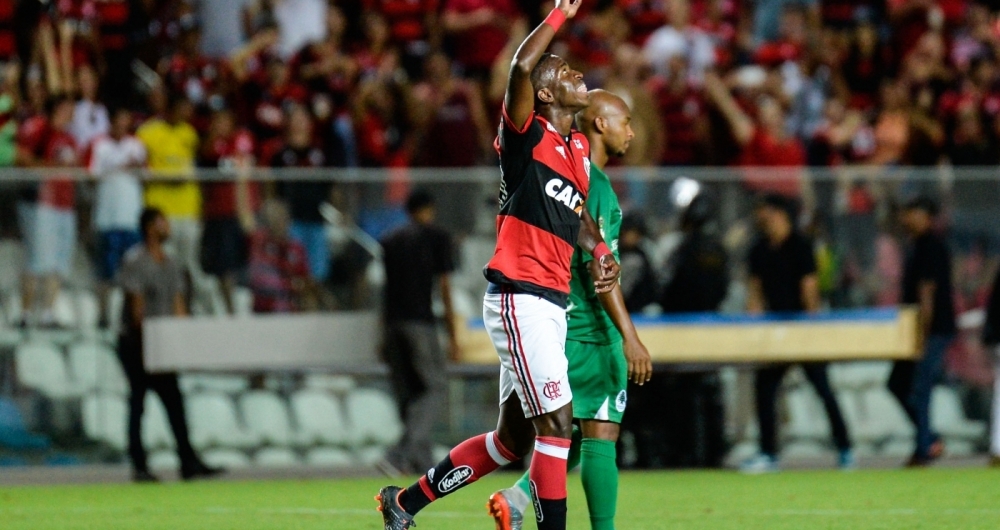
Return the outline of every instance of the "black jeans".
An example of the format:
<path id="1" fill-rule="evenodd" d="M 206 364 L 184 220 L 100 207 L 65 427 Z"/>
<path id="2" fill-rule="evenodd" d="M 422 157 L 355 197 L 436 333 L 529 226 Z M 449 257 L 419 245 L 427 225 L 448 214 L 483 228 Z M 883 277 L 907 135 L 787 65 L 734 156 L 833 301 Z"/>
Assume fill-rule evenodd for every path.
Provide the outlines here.
<path id="1" fill-rule="evenodd" d="M 794 364 L 780 364 L 766 367 L 758 370 L 755 383 L 756 403 L 760 435 L 760 447 L 762 453 L 772 456 L 777 456 L 776 396 L 786 371 Z M 840 451 L 851 449 L 846 426 L 838 404 L 830 386 L 827 375 L 827 363 L 806 363 L 802 365 L 807 378 L 821 398 L 829 420 L 835 444 Z"/>
<path id="2" fill-rule="evenodd" d="M 888 381 L 887 386 L 902 406 L 916 429 L 916 444 L 915 457 L 927 458 L 931 446 L 938 438 L 931 428 L 930 415 L 930 405 L 933 388 L 942 379 L 944 368 L 944 358 L 949 346 L 954 339 L 954 335 L 930 335 L 925 341 L 923 358 L 919 361 L 897 361 L 894 365 Z"/>
<path id="3" fill-rule="evenodd" d="M 129 453 L 134 470 L 147 470 L 147 454 L 142 442 L 141 433 L 142 417 L 146 392 L 151 389 L 158 394 L 165 408 L 168 419 L 176 441 L 177 453 L 180 460 L 182 469 L 189 469 L 200 463 L 190 442 L 184 403 L 178 384 L 178 379 L 176 373 L 165 373 L 149 374 L 144 367 L 141 336 L 137 333 L 127 333 L 119 337 L 117 354 L 130 385 L 128 435 L 129 433 Z"/>

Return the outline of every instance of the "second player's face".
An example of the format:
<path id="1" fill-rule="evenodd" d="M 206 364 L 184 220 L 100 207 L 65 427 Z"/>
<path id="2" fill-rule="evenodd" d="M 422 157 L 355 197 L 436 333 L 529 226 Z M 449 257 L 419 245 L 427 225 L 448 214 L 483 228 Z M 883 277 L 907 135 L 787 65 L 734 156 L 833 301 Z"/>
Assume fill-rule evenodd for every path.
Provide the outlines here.
<path id="1" fill-rule="evenodd" d="M 634 133 L 631 127 L 631 116 L 630 112 L 619 109 L 605 117 L 608 125 L 604 135 L 605 141 L 608 151 L 619 157 L 625 156 L 631 141 L 634 137 Z"/>

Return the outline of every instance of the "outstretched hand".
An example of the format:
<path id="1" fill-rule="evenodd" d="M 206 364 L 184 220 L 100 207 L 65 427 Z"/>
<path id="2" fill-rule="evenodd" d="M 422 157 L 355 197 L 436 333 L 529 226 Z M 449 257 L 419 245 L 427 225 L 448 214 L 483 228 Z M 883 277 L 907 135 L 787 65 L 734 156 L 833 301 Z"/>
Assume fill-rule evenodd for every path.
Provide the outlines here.
<path id="1" fill-rule="evenodd" d="M 590 263 L 590 271 L 594 281 L 595 291 L 598 293 L 607 293 L 614 289 L 618 282 L 620 274 L 620 266 L 611 254 L 606 254 L 598 260 L 592 260 Z"/>
<path id="2" fill-rule="evenodd" d="M 556 0 L 556 7 L 563 12 L 567 19 L 572 19 L 576 14 L 583 0 Z"/>

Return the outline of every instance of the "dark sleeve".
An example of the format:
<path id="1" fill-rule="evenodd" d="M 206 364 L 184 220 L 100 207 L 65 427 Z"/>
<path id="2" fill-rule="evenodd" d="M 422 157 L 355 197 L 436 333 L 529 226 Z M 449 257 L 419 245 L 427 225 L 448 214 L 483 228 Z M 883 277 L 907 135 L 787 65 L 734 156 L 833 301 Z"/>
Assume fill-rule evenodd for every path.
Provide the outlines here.
<path id="1" fill-rule="evenodd" d="M 815 252 L 811 241 L 807 239 L 803 238 L 800 242 L 798 253 L 799 255 L 799 273 L 801 278 L 817 273 L 818 269 L 815 256 Z"/>
<path id="2" fill-rule="evenodd" d="M 1000 271 L 998 271 L 993 283 L 992 290 L 987 304 L 986 313 L 986 317 L 982 332 L 982 341 L 985 346 L 994 346 L 1000 343 Z"/>
<path id="3" fill-rule="evenodd" d="M 762 249 L 761 247 L 762 243 L 758 240 L 751 248 L 747 258 L 748 264 L 749 274 L 758 278 L 762 276 L 762 270 L 763 266 L 761 262 L 761 253 Z"/>
<path id="4" fill-rule="evenodd" d="M 442 230 L 434 232 L 434 244 L 435 248 L 434 257 L 434 274 L 447 274 L 453 272 L 455 268 L 453 249 L 451 238 L 449 234 Z"/>
<path id="5" fill-rule="evenodd" d="M 518 129 L 507 117 L 504 110 L 498 135 L 498 152 L 500 156 L 502 175 L 508 193 L 512 193 L 519 185 L 524 176 L 524 169 L 532 159 L 534 147 L 539 143 L 544 135 L 544 131 L 540 122 L 533 114 L 522 129 Z"/>
<path id="6" fill-rule="evenodd" d="M 932 244 L 923 246 L 914 258 L 915 265 L 916 277 L 918 281 L 932 281 L 936 283 L 941 283 L 941 278 L 947 269 L 946 262 L 948 258 L 946 250 L 942 244 L 936 242 Z"/>

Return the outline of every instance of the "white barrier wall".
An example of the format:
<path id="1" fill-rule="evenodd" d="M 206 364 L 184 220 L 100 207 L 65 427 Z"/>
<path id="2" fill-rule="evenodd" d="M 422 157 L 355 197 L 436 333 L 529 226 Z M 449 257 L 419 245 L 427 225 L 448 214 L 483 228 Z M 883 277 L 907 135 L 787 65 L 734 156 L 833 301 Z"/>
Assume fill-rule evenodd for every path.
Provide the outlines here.
<path id="1" fill-rule="evenodd" d="M 377 352 L 380 341 L 379 318 L 376 312 L 338 312 L 308 314 L 205 318 L 185 318 L 165 317 L 148 319 L 144 326 L 145 364 L 149 371 L 227 371 L 305 369 L 321 369 L 350 372 L 374 371 L 380 363 Z"/>

